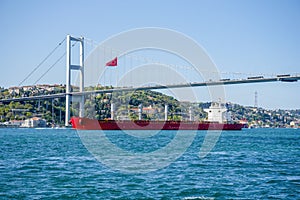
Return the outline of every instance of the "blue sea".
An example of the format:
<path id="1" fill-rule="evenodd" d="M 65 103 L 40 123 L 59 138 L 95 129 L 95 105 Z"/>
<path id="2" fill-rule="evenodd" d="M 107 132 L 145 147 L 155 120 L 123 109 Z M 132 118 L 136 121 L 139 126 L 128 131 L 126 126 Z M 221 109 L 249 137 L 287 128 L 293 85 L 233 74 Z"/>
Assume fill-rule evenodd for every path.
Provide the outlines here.
<path id="1" fill-rule="evenodd" d="M 203 157 L 198 155 L 208 132 L 204 131 L 199 131 L 193 134 L 188 131 L 184 132 L 187 138 L 194 138 L 186 148 L 180 148 L 189 143 L 182 136 L 175 146 L 175 151 L 183 151 L 173 159 L 173 151 L 159 151 L 172 143 L 178 133 L 174 131 L 163 131 L 154 134 L 146 132 L 144 138 L 141 132 L 131 135 L 118 131 L 106 131 L 101 137 L 123 150 L 121 154 L 108 145 L 100 143 L 105 140 L 98 140 L 88 146 L 77 131 L 70 129 L 0 129 L 0 199 L 300 199 L 300 129 L 248 129 L 240 131 L 223 131 L 216 141 L 212 149 Z M 134 165 L 130 162 L 129 155 L 134 156 Z M 168 163 L 161 166 L 160 163 Z M 91 150 L 91 146 L 96 148 Z"/>

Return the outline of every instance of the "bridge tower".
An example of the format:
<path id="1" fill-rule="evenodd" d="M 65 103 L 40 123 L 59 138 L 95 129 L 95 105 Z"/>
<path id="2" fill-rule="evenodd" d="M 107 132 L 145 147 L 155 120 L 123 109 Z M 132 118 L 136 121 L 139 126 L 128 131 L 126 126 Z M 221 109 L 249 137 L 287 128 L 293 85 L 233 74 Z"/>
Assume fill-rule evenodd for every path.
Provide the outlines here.
<path id="1" fill-rule="evenodd" d="M 82 92 L 84 91 L 84 39 L 83 37 L 77 38 L 67 35 L 66 42 L 66 105 L 65 122 L 65 126 L 69 126 L 70 114 L 70 107 L 71 95 L 69 94 L 71 91 L 71 70 L 76 70 L 80 72 L 80 80 L 79 91 Z M 71 62 L 72 54 L 72 50 L 71 52 L 72 44 L 71 46 L 72 41 L 79 42 L 80 46 L 79 53 L 79 65 L 73 65 Z M 83 117 L 84 115 L 84 95 L 82 95 L 77 98 L 72 97 L 72 101 L 78 101 L 79 103 L 79 117 Z"/>

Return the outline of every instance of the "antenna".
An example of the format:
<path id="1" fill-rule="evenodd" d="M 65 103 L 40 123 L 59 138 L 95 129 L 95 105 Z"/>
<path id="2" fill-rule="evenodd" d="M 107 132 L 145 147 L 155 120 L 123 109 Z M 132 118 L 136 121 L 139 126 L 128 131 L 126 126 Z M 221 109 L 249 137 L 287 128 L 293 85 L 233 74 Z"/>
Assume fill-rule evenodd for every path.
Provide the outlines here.
<path id="1" fill-rule="evenodd" d="M 254 103 L 254 107 L 257 108 L 258 106 L 258 94 L 256 90 L 255 92 L 255 96 Z"/>

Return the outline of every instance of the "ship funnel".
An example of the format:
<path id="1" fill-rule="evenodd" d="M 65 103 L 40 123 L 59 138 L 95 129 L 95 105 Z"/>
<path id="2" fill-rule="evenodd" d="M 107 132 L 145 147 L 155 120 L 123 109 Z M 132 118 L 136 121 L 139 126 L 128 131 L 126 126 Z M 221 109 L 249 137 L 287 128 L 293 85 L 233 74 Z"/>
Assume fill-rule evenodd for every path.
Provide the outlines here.
<path id="1" fill-rule="evenodd" d="M 114 107 L 114 103 L 111 103 L 111 120 L 114 120 L 114 114 L 115 108 Z"/>
<path id="2" fill-rule="evenodd" d="M 141 120 L 142 120 L 142 114 L 143 106 L 141 103 L 138 107 L 138 119 Z"/>
<path id="3" fill-rule="evenodd" d="M 189 110 L 189 121 L 193 121 L 192 111 L 192 107 L 190 105 Z"/>
<path id="4" fill-rule="evenodd" d="M 165 112 L 164 110 L 165 116 L 165 121 L 169 120 L 168 119 L 168 104 L 165 104 Z"/>

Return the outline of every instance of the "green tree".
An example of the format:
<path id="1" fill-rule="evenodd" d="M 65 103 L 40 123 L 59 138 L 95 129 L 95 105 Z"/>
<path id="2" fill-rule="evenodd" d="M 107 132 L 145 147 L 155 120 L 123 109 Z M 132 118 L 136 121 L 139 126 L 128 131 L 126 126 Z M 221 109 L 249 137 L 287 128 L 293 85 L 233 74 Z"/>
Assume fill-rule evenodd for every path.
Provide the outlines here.
<path id="1" fill-rule="evenodd" d="M 32 113 L 30 112 L 26 112 L 26 116 L 27 118 L 31 118 L 32 117 Z"/>

